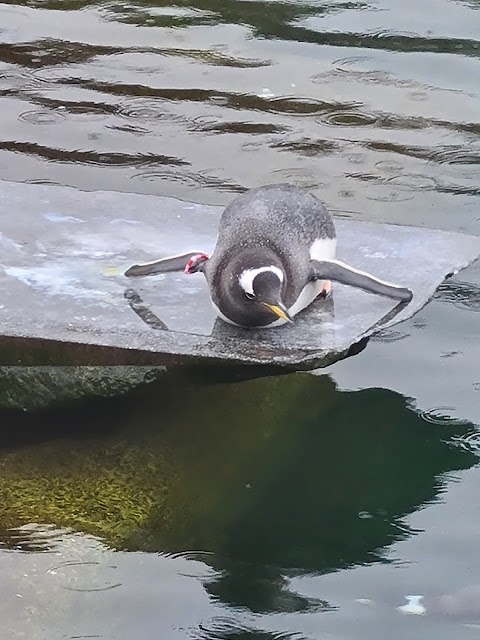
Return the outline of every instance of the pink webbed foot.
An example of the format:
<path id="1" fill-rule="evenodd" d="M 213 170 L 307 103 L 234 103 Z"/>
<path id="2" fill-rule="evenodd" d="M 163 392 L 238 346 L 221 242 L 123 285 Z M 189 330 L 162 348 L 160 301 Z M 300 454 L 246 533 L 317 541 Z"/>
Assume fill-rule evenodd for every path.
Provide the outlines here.
<path id="1" fill-rule="evenodd" d="M 322 281 L 322 289 L 319 295 L 320 295 L 321 298 L 326 298 L 331 294 L 332 286 L 331 281 L 327 280 L 323 280 L 325 281 Z"/>

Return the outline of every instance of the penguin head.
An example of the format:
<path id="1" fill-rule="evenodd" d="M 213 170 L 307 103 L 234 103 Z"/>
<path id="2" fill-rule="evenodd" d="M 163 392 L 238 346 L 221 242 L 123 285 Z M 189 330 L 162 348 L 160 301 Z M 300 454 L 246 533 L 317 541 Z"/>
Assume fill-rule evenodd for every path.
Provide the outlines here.
<path id="1" fill-rule="evenodd" d="M 242 271 L 239 276 L 238 281 L 247 302 L 247 307 L 250 307 L 253 313 L 266 310 L 278 319 L 291 322 L 293 321 L 286 308 L 282 300 L 283 295 L 285 275 L 282 269 L 273 265 L 254 268 L 248 268 Z"/>
<path id="2" fill-rule="evenodd" d="M 225 320 L 244 327 L 265 327 L 278 322 L 279 324 L 293 321 L 285 304 L 288 288 L 286 274 L 281 260 L 275 251 L 265 246 L 241 246 L 234 252 L 224 252 L 221 260 L 208 262 L 206 275 L 209 282 L 212 301 Z"/>

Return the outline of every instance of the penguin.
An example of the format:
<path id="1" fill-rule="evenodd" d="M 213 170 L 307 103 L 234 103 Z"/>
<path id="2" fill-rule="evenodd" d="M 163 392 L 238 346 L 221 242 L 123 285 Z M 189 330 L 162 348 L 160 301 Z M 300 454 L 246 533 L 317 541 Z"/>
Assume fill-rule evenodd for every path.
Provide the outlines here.
<path id="1" fill-rule="evenodd" d="M 219 317 L 228 323 L 246 328 L 270 328 L 293 322 L 295 316 L 320 296 L 327 297 L 331 291 L 331 280 L 407 304 L 412 298 L 412 293 L 408 288 L 387 282 L 336 259 L 337 238 L 333 219 L 321 201 L 305 189 L 289 184 L 272 184 L 251 189 L 236 197 L 224 210 L 221 216 L 216 244 L 210 256 L 200 251 L 192 251 L 146 264 L 133 265 L 124 274 L 128 277 L 138 277 L 183 270 L 187 274 L 202 272 L 206 278 L 212 302 Z"/>

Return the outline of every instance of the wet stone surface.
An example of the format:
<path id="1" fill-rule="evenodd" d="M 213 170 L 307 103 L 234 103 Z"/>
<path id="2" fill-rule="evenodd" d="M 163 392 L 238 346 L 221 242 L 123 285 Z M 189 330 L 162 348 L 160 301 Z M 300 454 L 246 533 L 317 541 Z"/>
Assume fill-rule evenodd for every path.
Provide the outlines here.
<path id="1" fill-rule="evenodd" d="M 111 192 L 82 192 L 70 188 L 0 182 L 0 286 L 3 294 L 0 303 L 0 331 L 3 343 L 0 365 L 8 363 L 8 346 L 12 340 L 28 350 L 43 344 L 43 352 L 52 352 L 48 364 L 76 364 L 79 357 L 83 364 L 185 364 L 191 362 L 266 364 L 297 369 L 311 369 L 324 366 L 350 355 L 350 347 L 379 330 L 411 317 L 427 303 L 446 276 L 465 267 L 480 255 L 480 238 L 420 228 L 394 226 L 347 220 L 337 220 L 338 258 L 379 277 L 411 288 L 415 295 L 411 304 L 392 313 L 395 302 L 335 283 L 332 299 L 316 302 L 290 326 L 255 331 L 232 328 L 215 317 L 203 275 L 168 274 L 144 279 L 127 279 L 123 274 L 130 265 L 193 249 L 211 253 L 215 242 L 217 225 L 222 209 L 161 197 Z M 89 355 L 81 359 L 82 348 Z"/>

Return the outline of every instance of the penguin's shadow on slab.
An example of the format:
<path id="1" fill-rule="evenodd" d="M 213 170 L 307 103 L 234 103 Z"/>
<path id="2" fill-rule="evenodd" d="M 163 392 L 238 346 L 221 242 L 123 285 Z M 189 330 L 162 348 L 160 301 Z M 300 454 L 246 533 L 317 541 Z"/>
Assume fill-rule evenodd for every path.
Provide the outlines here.
<path id="1" fill-rule="evenodd" d="M 278 330 L 287 335 L 297 331 L 299 323 L 311 322 L 310 314 L 315 313 L 315 323 L 320 326 L 324 324 L 326 329 L 334 335 L 334 322 L 335 313 L 333 291 L 329 298 L 319 298 L 308 307 L 297 315 L 294 323 L 281 326 L 276 330 L 272 328 L 268 330 L 268 335 L 272 336 L 272 332 L 278 335 Z M 146 325 L 155 330 L 172 331 L 163 320 L 146 305 L 138 292 L 132 288 L 127 288 L 124 292 L 124 297 L 132 310 Z M 246 329 L 229 324 L 216 317 L 210 336 L 222 340 L 239 338 L 266 342 L 267 333 L 264 329 Z"/>
<path id="2" fill-rule="evenodd" d="M 321 332 L 323 344 L 335 344 L 335 294 L 333 290 L 328 298 L 317 298 L 311 305 L 296 316 L 294 323 L 275 328 L 266 329 L 245 329 L 231 325 L 216 317 L 209 336 L 223 342 L 238 341 L 239 337 L 245 343 L 272 345 L 272 337 L 274 342 L 283 342 L 293 338 L 313 323 Z M 124 296 L 133 312 L 150 328 L 163 331 L 171 331 L 164 321 L 146 305 L 137 291 L 132 288 L 124 290 Z M 394 318 L 404 310 L 409 302 L 400 302 L 386 313 L 363 334 L 370 334 L 375 331 L 379 331 L 384 326 L 392 322 Z"/>

